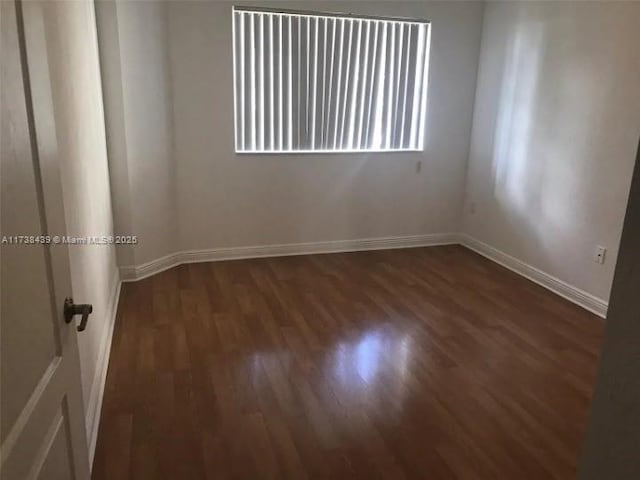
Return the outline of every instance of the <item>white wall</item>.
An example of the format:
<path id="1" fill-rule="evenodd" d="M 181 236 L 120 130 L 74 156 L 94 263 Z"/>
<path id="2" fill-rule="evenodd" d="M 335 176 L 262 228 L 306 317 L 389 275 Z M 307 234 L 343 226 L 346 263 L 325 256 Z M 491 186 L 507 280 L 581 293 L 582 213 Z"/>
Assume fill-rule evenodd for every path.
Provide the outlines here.
<path id="1" fill-rule="evenodd" d="M 104 79 L 111 168 L 118 180 L 114 183 L 116 229 L 138 234 L 140 245 L 120 254 L 120 265 L 138 265 L 176 251 L 452 232 L 457 230 L 462 204 L 482 17 L 482 4 L 475 2 L 284 2 L 285 7 L 428 18 L 433 22 L 429 108 L 426 153 L 325 155 L 236 155 L 233 151 L 233 121 L 231 27 L 232 2 L 119 2 L 97 5 Z M 416 162 L 423 161 L 421 173 L 416 172 Z"/>
<path id="2" fill-rule="evenodd" d="M 119 1 L 115 2 L 97 2 L 97 18 L 106 114 L 106 126 L 114 203 L 115 230 L 120 234 L 138 235 L 139 244 L 119 247 L 119 265 L 140 264 L 167 255 L 177 249 L 176 196 L 176 159 L 173 146 L 173 120 L 166 23 L 166 5 L 162 2 Z"/>
<path id="3" fill-rule="evenodd" d="M 426 153 L 302 155 L 236 155 L 233 151 L 232 21 L 232 2 L 215 2 L 172 2 L 168 4 L 171 69 L 173 84 L 175 143 L 180 241 L 183 250 L 368 238 L 450 232 L 457 231 L 463 193 L 483 5 L 478 3 L 422 2 L 268 2 L 270 6 L 426 18 L 433 24 L 426 146 Z M 421 173 L 416 172 L 416 161 L 423 161 Z"/>
<path id="4" fill-rule="evenodd" d="M 527 2 L 497 3 L 486 4 L 468 175 L 464 220 L 464 231 L 473 237 L 606 301 L 609 296 L 640 127 L 640 3 L 594 2 Z M 592 261 L 596 245 L 609 248 L 606 264 L 600 266 Z"/>

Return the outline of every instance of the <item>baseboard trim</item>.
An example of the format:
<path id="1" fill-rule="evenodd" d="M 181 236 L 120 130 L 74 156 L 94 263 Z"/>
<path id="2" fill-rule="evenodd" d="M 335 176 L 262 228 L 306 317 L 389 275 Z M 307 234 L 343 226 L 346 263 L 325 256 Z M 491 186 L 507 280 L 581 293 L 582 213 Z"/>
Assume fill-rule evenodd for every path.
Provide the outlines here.
<path id="1" fill-rule="evenodd" d="M 591 312 L 605 319 L 606 317 L 608 306 L 607 302 L 559 279 L 520 260 L 503 252 L 468 235 L 459 235 L 459 243 L 494 262 L 532 281 Z"/>
<path id="2" fill-rule="evenodd" d="M 94 376 L 86 413 L 86 424 L 90 465 L 92 468 L 95 451 L 98 432 L 107 371 L 110 357 L 111 345 L 122 283 L 118 271 L 112 280 L 112 287 L 107 310 L 99 349 L 98 360 Z"/>
<path id="3" fill-rule="evenodd" d="M 222 248 L 185 251 L 171 254 L 138 266 L 125 266 L 120 268 L 121 277 L 123 281 L 136 281 L 150 276 L 178 265 L 186 263 L 206 262 L 241 259 L 333 253 L 432 246 L 458 244 L 458 235 L 453 233 L 405 236 L 331 241 L 305 243 L 253 246 Z"/>
<path id="4" fill-rule="evenodd" d="M 122 281 L 127 282 L 140 280 L 181 264 L 241 259 L 302 255 L 420 247 L 460 244 L 532 281 L 605 319 L 608 306 L 607 302 L 497 249 L 466 234 L 445 233 L 407 236 L 331 241 L 306 243 L 237 247 L 183 251 L 168 255 L 137 266 L 129 266 L 119 267 Z"/>

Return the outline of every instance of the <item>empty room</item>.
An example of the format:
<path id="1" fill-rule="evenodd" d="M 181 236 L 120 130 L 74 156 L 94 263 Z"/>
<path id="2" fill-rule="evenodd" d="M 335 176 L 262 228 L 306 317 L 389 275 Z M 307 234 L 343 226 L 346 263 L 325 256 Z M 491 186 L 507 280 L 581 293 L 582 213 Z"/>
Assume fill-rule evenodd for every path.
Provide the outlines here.
<path id="1" fill-rule="evenodd" d="M 0 477 L 4 480 L 208 480 L 227 479 L 624 480 L 640 478 L 640 2 L 631 1 L 1 0 L 1 166 Z"/>

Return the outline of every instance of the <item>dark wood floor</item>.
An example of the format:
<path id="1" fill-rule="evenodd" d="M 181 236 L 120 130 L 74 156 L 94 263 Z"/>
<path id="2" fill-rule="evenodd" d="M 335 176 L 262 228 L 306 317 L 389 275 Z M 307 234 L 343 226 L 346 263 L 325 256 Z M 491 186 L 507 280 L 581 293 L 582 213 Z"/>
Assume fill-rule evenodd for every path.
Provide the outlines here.
<path id="1" fill-rule="evenodd" d="M 124 287 L 113 340 L 93 474 L 95 480 L 192 479 L 418 478 L 429 479 L 574 479 L 603 330 L 602 320 L 526 280 L 459 246 L 293 257 L 184 265 Z"/>

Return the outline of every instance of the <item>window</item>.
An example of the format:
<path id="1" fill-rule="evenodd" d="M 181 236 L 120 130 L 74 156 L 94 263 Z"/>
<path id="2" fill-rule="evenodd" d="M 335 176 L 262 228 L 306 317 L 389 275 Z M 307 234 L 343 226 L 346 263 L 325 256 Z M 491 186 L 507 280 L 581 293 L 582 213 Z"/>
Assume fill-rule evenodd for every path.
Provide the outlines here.
<path id="1" fill-rule="evenodd" d="M 425 127 L 430 33 L 430 24 L 422 21 L 370 18 L 329 14 L 318 14 L 235 7 L 233 13 L 234 106 L 235 112 L 235 148 L 238 153 L 292 152 L 422 151 Z"/>

